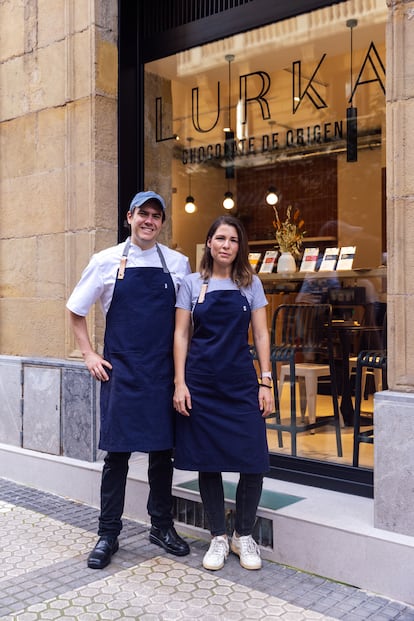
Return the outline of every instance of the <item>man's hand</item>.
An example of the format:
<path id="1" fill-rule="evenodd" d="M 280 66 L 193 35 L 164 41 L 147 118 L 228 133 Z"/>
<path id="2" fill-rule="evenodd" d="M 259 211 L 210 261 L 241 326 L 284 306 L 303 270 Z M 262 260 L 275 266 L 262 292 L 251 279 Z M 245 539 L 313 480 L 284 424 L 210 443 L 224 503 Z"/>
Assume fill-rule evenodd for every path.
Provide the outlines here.
<path id="1" fill-rule="evenodd" d="M 96 379 L 100 381 L 109 381 L 109 376 L 105 368 L 112 370 L 112 365 L 100 355 L 93 351 L 84 354 L 84 360 L 87 367 L 91 375 Z"/>
<path id="2" fill-rule="evenodd" d="M 105 369 L 112 369 L 112 365 L 101 356 L 94 351 L 89 336 L 87 327 L 86 318 L 69 311 L 70 322 L 77 342 L 86 365 L 92 377 L 100 381 L 109 381 L 109 376 Z"/>

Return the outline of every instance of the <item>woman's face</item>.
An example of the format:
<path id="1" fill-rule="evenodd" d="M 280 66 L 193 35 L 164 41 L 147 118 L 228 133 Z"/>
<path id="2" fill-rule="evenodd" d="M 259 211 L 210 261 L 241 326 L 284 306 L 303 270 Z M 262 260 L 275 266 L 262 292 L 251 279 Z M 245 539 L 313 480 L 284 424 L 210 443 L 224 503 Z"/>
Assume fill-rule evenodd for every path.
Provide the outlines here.
<path id="1" fill-rule="evenodd" d="M 239 247 L 238 233 L 235 227 L 230 225 L 222 224 L 217 229 L 213 236 L 208 240 L 207 245 L 210 249 L 211 255 L 215 263 L 221 267 L 231 266 L 236 259 Z"/>

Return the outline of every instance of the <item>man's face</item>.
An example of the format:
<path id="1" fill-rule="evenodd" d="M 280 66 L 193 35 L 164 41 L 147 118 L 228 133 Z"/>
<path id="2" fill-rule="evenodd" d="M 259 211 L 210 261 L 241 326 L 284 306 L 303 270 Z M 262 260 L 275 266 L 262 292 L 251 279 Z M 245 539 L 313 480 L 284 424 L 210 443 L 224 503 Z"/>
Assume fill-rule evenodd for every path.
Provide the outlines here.
<path id="1" fill-rule="evenodd" d="M 149 249 L 155 244 L 162 227 L 162 209 L 158 202 L 150 199 L 140 207 L 136 207 L 132 213 L 130 212 L 127 213 L 127 220 L 131 227 L 131 241 L 143 249 Z"/>

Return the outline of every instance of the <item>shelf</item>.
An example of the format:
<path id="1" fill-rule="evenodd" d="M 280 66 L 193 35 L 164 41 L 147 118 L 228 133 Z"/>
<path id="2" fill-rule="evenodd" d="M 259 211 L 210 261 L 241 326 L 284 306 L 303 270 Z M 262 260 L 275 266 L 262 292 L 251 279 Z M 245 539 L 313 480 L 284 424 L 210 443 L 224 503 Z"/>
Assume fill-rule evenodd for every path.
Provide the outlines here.
<path id="1" fill-rule="evenodd" d="M 301 281 L 308 278 L 319 279 L 328 279 L 332 278 L 341 279 L 349 279 L 372 278 L 376 277 L 387 278 L 387 270 L 386 266 L 381 266 L 376 268 L 372 268 L 349 270 L 314 272 L 303 272 L 285 273 L 257 274 L 263 283 L 282 282 L 288 282 Z"/>
<path id="2" fill-rule="evenodd" d="M 259 240 L 249 241 L 248 245 L 252 247 L 259 246 L 267 246 L 271 247 L 276 246 L 276 239 L 265 239 L 263 240 Z M 336 242 L 336 238 L 329 236 L 322 236 L 318 237 L 308 237 L 304 238 L 303 243 L 314 242 Z"/>

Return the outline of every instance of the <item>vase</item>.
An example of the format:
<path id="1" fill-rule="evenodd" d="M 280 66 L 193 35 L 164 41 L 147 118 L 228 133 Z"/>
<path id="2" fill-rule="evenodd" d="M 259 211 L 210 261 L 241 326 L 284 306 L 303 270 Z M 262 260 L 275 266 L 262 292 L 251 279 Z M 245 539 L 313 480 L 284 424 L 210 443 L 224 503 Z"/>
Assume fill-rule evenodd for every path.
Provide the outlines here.
<path id="1" fill-rule="evenodd" d="M 277 266 L 277 273 L 287 273 L 296 272 L 296 264 L 295 260 L 293 256 L 290 252 L 282 252 L 278 259 Z"/>

